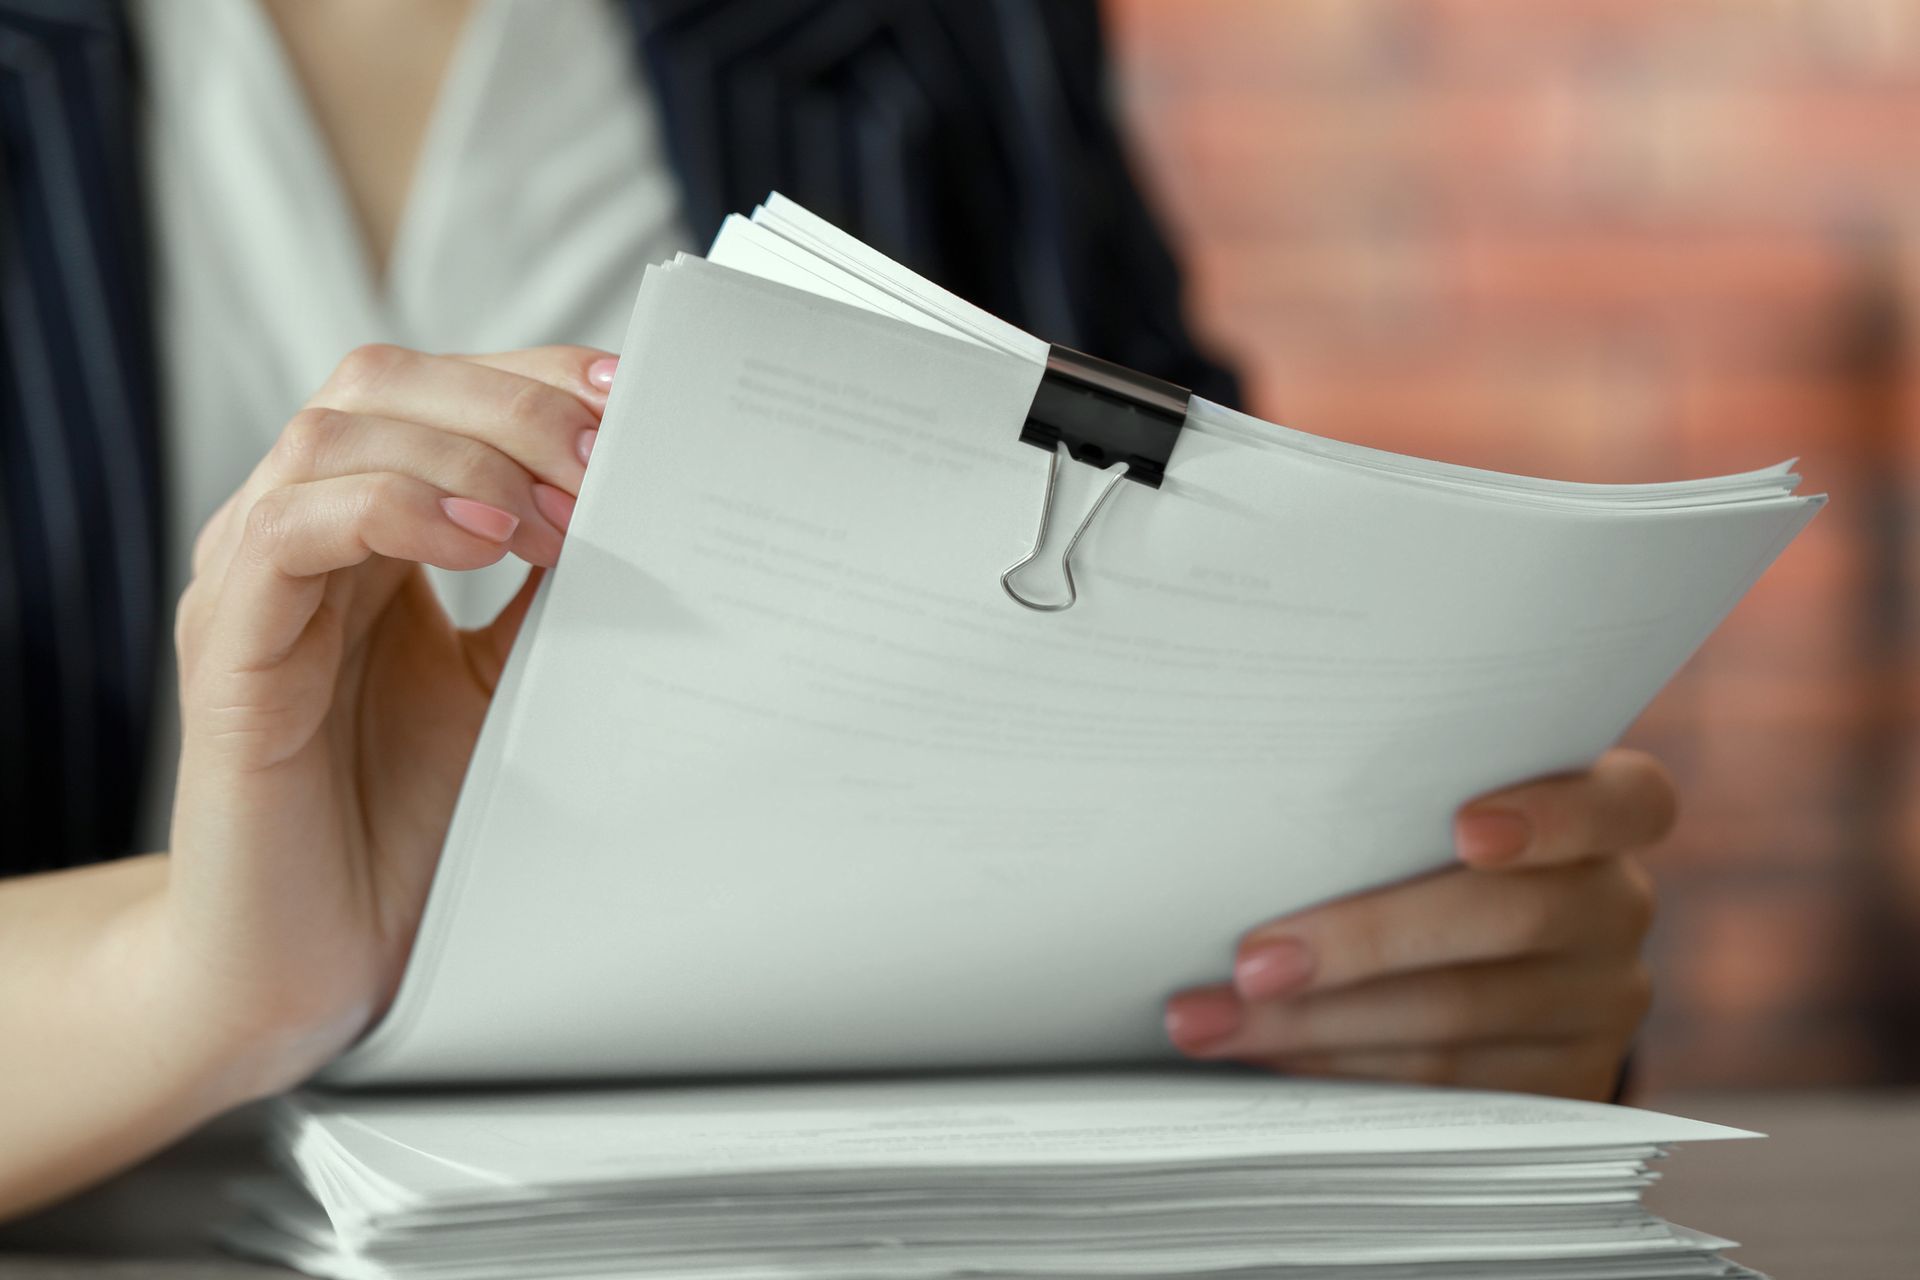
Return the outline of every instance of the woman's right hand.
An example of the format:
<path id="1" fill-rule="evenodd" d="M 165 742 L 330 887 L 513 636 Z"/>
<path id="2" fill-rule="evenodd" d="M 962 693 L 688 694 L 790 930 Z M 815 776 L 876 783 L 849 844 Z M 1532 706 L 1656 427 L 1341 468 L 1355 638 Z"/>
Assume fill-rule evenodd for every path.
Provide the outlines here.
<path id="1" fill-rule="evenodd" d="M 385 346 L 354 351 L 284 431 L 274 449 L 201 534 L 177 621 L 184 737 L 165 886 L 138 918 L 129 941 L 147 957 L 150 990 L 179 1038 L 172 1053 L 216 1055 L 224 1105 L 291 1087 L 350 1044 L 390 1002 L 402 974 L 468 757 L 540 569 L 489 627 L 465 632 L 452 625 L 420 568 L 477 569 L 512 553 L 538 567 L 558 557 L 612 380 L 613 356 L 580 347 L 551 347 L 486 357 L 438 357 Z"/>

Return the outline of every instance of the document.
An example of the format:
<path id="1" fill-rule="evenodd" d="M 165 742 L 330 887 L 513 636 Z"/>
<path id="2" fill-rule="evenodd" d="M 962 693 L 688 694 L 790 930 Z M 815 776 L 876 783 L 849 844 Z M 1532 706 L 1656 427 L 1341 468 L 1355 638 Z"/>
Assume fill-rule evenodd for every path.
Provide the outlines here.
<path id="1" fill-rule="evenodd" d="M 1451 813 L 1478 792 L 1588 763 L 1613 741 L 1816 509 L 1788 468 L 1682 484 L 1598 487 L 1501 476 L 1339 445 L 1196 400 L 1158 490 L 1123 481 L 1074 550 L 1078 600 L 1066 612 L 1036 613 L 1010 600 L 1000 576 L 1033 547 L 1051 457 L 1017 438 L 1045 369 L 1046 346 L 911 277 L 786 203 L 722 233 L 719 264 L 690 257 L 648 272 L 569 542 L 520 639 L 480 741 L 403 989 L 388 1021 L 328 1077 L 349 1084 L 1143 1062 L 1168 1056 L 1159 1010 L 1168 993 L 1225 973 L 1238 936 L 1264 919 L 1448 865 Z M 1064 596 L 1057 555 L 1112 474 L 1072 461 L 1058 469 L 1048 546 L 1019 585 L 1034 597 Z"/>
<path id="2" fill-rule="evenodd" d="M 330 1099 L 308 1094 L 282 1102 L 275 1123 L 309 1194 L 272 1180 L 241 1191 L 254 1216 L 230 1235 L 243 1250 L 349 1280 L 430 1274 L 452 1280 L 562 1273 L 741 1277 L 833 1275 L 1171 1275 L 1259 1267 L 1262 1275 L 1330 1267 L 1348 1278 L 1416 1275 L 1603 1277 L 1742 1275 L 1712 1253 L 1729 1242 L 1672 1227 L 1639 1209 L 1638 1194 L 1666 1143 L 1748 1137 L 1738 1130 L 1618 1107 L 1499 1094 L 1276 1079 L 1247 1071 L 1101 1072 Z"/>
<path id="3" fill-rule="evenodd" d="M 1639 1205 L 1667 1144 L 1752 1135 L 1622 1107 L 1408 1086 L 1296 1080 L 1231 1068 L 1165 1065 L 1163 998 L 1226 973 L 1239 935 L 1275 915 L 1448 866 L 1453 811 L 1483 791 L 1586 764 L 1608 747 L 1818 509 L 1789 467 L 1665 484 L 1608 487 L 1499 475 L 1330 442 L 1100 368 L 979 312 L 778 197 L 725 227 L 711 252 L 648 271 L 566 549 L 529 611 L 479 739 L 400 994 L 385 1021 L 309 1090 L 279 1102 L 271 1141 L 283 1174 L 238 1186 L 232 1248 L 339 1280 L 499 1280 L 1197 1276 L 1619 1280 L 1752 1275 L 1717 1255 L 1729 1242 L 1657 1220 Z M 1041 401 L 1151 418 L 1162 454 L 1033 434 Z"/>

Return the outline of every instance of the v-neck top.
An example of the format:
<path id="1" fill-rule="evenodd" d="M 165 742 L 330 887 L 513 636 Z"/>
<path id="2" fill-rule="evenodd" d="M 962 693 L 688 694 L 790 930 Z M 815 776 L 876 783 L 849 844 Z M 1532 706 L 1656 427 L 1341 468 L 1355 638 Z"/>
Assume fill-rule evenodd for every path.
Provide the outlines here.
<path id="1" fill-rule="evenodd" d="M 145 134 L 169 505 L 169 569 L 174 598 L 184 586 L 193 535 L 274 443 L 285 424 L 352 347 L 384 341 L 429 351 L 495 351 L 563 341 L 617 349 L 643 267 L 691 245 L 626 20 L 608 0 L 476 0 L 445 74 L 413 174 L 384 279 L 379 279 L 336 166 L 276 30 L 257 0 L 136 0 L 132 7 L 145 71 Z M 470 575 L 432 574 L 451 611 L 465 626 L 485 621 L 511 593 L 525 568 L 511 561 Z M 161 690 L 146 841 L 162 849 L 178 745 L 177 699 L 170 685 Z"/>

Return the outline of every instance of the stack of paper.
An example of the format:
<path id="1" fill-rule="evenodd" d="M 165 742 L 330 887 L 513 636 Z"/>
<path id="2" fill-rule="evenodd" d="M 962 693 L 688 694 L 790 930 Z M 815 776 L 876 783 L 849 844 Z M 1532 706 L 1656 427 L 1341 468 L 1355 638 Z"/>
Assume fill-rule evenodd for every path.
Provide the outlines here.
<path id="1" fill-rule="evenodd" d="M 398 1000 L 381 1027 L 323 1077 L 334 1088 L 1144 1064 L 1173 1057 L 1160 1018 L 1169 993 L 1224 977 L 1241 933 L 1291 910 L 1450 864 L 1452 813 L 1478 792 L 1589 762 L 1611 743 L 1817 509 L 1788 467 L 1671 485 L 1595 486 L 1504 476 L 1339 445 L 1194 400 L 1156 488 L 1111 477 L 1020 440 L 1050 351 L 779 199 L 726 227 L 711 254 L 648 272 L 564 554 L 535 602 L 482 731 Z M 250 1188 L 242 1247 L 340 1277 L 1194 1275 L 1642 1277 L 1733 1274 L 1708 1240 L 1650 1220 L 1636 1200 L 1660 1144 L 1730 1131 L 1631 1111 L 1513 1098 L 1205 1074 L 954 1078 L 531 1094 L 310 1095 L 286 1103 L 279 1132 L 292 1179 Z M 1065 612 L 1034 612 L 1002 590 L 1002 576 L 1032 550 L 1043 509 L 1052 516 L 1017 591 L 1063 603 L 1068 549 L 1080 595 Z"/>
<path id="2" fill-rule="evenodd" d="M 666 1276 L 721 1280 L 815 1277 L 1308 1275 L 1352 1280 L 1427 1277 L 1593 1280 L 1752 1275 L 1714 1256 L 1727 1242 L 1669 1226 L 1639 1208 L 1649 1162 L 1667 1142 L 1750 1136 L 1716 1126 L 1622 1108 L 1503 1095 L 1304 1082 L 1193 1072 L 851 1082 L 339 1101 L 304 1096 L 282 1104 L 278 1141 L 310 1197 L 281 1182 L 243 1189 L 256 1217 L 231 1235 L 242 1250 L 343 1280 L 521 1280 L 525 1277 Z"/>
<path id="3" fill-rule="evenodd" d="M 1530 777 L 1584 766 L 1611 744 L 1816 510 L 1788 468 L 1675 484 L 1606 487 L 1503 476 L 1341 445 L 1195 400 L 1158 490 L 1124 481 L 1074 552 L 1079 601 L 1064 613 L 1034 613 L 1008 599 L 999 578 L 1032 547 L 1050 455 L 1019 440 L 1048 346 L 938 290 L 787 201 L 725 227 L 709 261 L 689 257 L 647 273 L 568 543 L 513 652 L 470 768 L 409 969 L 391 1016 L 328 1077 L 340 1084 L 1141 1061 L 1167 1055 L 1160 1004 L 1175 989 L 1222 978 L 1239 934 L 1269 917 L 1452 863 L 1452 813 L 1469 797 Z M 1064 597 L 1057 556 L 1109 476 L 1072 461 L 1060 467 L 1047 551 L 1019 581 L 1028 595 Z"/>

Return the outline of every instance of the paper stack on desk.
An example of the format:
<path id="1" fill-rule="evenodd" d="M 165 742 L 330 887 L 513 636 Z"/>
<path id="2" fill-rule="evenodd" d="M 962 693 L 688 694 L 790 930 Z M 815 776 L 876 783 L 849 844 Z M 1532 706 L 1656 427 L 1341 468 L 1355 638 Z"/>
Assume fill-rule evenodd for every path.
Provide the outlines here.
<path id="1" fill-rule="evenodd" d="M 1639 1208 L 1648 1163 L 1665 1143 L 1746 1136 L 1722 1127 L 1622 1108 L 1505 1095 L 1309 1082 L 1196 1071 L 659 1088 L 609 1092 L 291 1100 L 281 1106 L 280 1142 L 313 1200 L 278 1182 L 243 1188 L 256 1217 L 233 1235 L 241 1249 L 342 1280 L 519 1280 L 529 1277 L 670 1276 L 696 1280 L 1247 1275 L 1375 1280 L 1428 1277 L 1606 1280 L 1751 1275 L 1714 1256 L 1727 1242 L 1669 1226 Z"/>
<path id="2" fill-rule="evenodd" d="M 1167 994 L 1222 977 L 1246 928 L 1311 904 L 1449 865 L 1452 812 L 1478 792 L 1587 763 L 1609 746 L 1820 506 L 1787 467 L 1673 484 L 1604 487 L 1497 475 L 1339 444 L 1266 423 L 1045 344 L 950 296 L 778 197 L 724 229 L 710 254 L 648 271 L 563 557 L 536 600 L 481 733 L 402 989 L 385 1022 L 323 1078 L 331 1088 L 1137 1065 L 1173 1057 L 1160 1025 Z M 1129 1080 L 1024 1077 L 523 1095 L 306 1096 L 287 1105 L 282 1133 L 297 1184 L 253 1191 L 249 1248 L 343 1276 L 1155 1274 L 1341 1265 L 1343 1275 L 1726 1275 L 1707 1241 L 1653 1224 L 1635 1204 L 1641 1164 L 1660 1143 L 1726 1131 L 1607 1109 L 1177 1073 Z"/>

